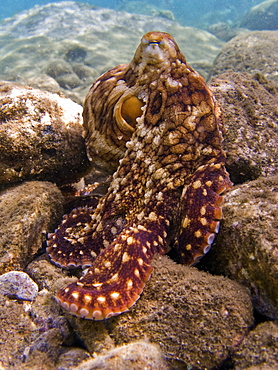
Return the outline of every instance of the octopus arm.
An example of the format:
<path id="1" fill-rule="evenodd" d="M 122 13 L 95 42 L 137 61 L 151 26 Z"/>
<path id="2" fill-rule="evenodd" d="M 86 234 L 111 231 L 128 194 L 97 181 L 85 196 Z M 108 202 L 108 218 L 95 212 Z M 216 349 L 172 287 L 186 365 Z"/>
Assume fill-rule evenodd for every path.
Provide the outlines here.
<path id="1" fill-rule="evenodd" d="M 182 217 L 180 229 L 180 234 L 178 238 L 177 248 L 182 264 L 192 265 L 197 262 L 204 254 L 208 252 L 215 237 L 219 230 L 220 221 L 222 217 L 222 208 L 223 198 L 220 194 L 233 186 L 223 164 L 218 162 L 217 164 L 209 164 L 199 167 L 191 178 L 189 184 L 185 186 L 182 197 Z"/>
<path id="2" fill-rule="evenodd" d="M 142 226 L 134 228 L 129 227 L 120 234 L 118 236 L 110 246 L 103 250 L 93 263 L 85 275 L 77 281 L 58 291 L 56 298 L 60 305 L 72 314 L 88 319 L 99 320 L 106 319 L 126 311 L 136 302 L 149 278 L 152 271 L 151 262 L 155 253 L 159 252 L 164 253 L 163 240 L 152 232 Z"/>
<path id="3" fill-rule="evenodd" d="M 99 254 L 102 247 L 101 243 L 97 243 L 96 239 L 92 244 L 92 229 L 88 228 L 88 226 L 91 220 L 92 209 L 88 207 L 76 208 L 69 214 L 64 216 L 62 221 L 54 233 L 48 235 L 47 248 L 46 250 L 52 262 L 61 267 L 68 268 L 74 268 L 82 266 L 84 268 L 91 265 L 95 257 Z"/>

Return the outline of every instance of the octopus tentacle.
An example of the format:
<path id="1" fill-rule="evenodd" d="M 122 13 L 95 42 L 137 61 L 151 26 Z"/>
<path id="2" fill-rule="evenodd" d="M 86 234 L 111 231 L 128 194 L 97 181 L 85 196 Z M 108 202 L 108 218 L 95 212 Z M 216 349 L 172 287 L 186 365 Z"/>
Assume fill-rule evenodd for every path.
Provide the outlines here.
<path id="1" fill-rule="evenodd" d="M 190 265 L 196 263 L 202 256 L 208 252 L 214 240 L 216 234 L 219 230 L 219 225 L 222 218 L 222 210 L 223 196 L 219 195 L 233 186 L 226 171 L 223 164 L 219 163 L 213 163 L 205 165 L 199 167 L 191 178 L 189 184 L 184 187 L 182 198 L 182 218 L 180 228 L 180 234 L 178 238 L 178 244 L 176 248 L 179 253 L 181 262 Z"/>
<path id="2" fill-rule="evenodd" d="M 93 229 L 88 228 L 91 218 L 92 208 L 84 207 L 75 209 L 69 215 L 64 215 L 61 223 L 55 231 L 54 233 L 48 235 L 47 246 L 46 250 L 54 264 L 66 268 L 74 268 L 82 266 L 84 268 L 90 266 L 95 258 L 100 252 L 103 247 L 101 244 L 91 243 Z"/>
<path id="3" fill-rule="evenodd" d="M 58 291 L 56 297 L 59 303 L 72 314 L 89 319 L 99 320 L 106 319 L 121 313 L 127 310 L 136 302 L 149 278 L 152 271 L 151 262 L 155 253 L 165 253 L 163 246 L 166 242 L 158 235 L 141 225 L 136 227 L 127 227 L 116 239 L 116 240 L 99 255 L 85 275 L 77 281 Z"/>

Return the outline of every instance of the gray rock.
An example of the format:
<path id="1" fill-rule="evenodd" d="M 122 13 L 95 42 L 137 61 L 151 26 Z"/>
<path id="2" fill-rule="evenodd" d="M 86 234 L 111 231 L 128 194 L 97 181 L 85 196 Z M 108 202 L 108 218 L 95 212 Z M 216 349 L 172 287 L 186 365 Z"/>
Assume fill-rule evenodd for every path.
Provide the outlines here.
<path id="1" fill-rule="evenodd" d="M 244 28 L 231 27 L 229 23 L 220 22 L 212 24 L 208 27 L 208 31 L 215 35 L 215 36 L 221 40 L 225 41 L 229 41 L 230 40 L 238 35 L 243 34 L 248 32 L 248 30 Z"/>
<path id="2" fill-rule="evenodd" d="M 214 78 L 209 85 L 214 95 L 217 99 L 223 111 L 224 123 L 225 130 L 224 137 L 224 146 L 227 156 L 227 161 L 226 166 L 231 176 L 231 180 L 236 184 L 256 179 L 260 176 L 266 176 L 278 173 L 278 153 L 277 149 L 278 137 L 278 127 L 277 123 L 278 111 L 278 90 L 276 85 L 265 79 L 263 75 L 258 74 L 254 76 L 246 74 L 233 72 L 228 72 Z"/>
<path id="3" fill-rule="evenodd" d="M 35 340 L 32 343 L 26 351 L 25 350 L 26 355 L 25 360 L 26 366 L 30 369 L 38 369 L 44 363 L 46 363 L 47 369 L 52 365 L 52 368 L 57 361 L 61 353 L 61 346 L 63 342 L 63 338 L 61 333 L 58 328 L 51 328 L 42 334 Z"/>
<path id="4" fill-rule="evenodd" d="M 143 14 L 147 15 L 158 16 L 170 19 L 175 20 L 175 17 L 172 11 L 165 9 L 164 8 L 166 4 L 161 3 L 157 6 L 154 5 L 153 2 L 132 0 L 130 1 L 122 1 L 118 4 L 116 9 L 130 13 L 137 14 Z M 170 3 L 168 3 L 168 7 L 172 8 L 171 7 Z"/>
<path id="5" fill-rule="evenodd" d="M 17 271 L 10 271 L 0 276 L 0 293 L 9 297 L 9 298 L 22 300 L 33 301 L 36 297 L 38 293 L 38 286 L 25 272 Z"/>
<path id="6" fill-rule="evenodd" d="M 41 90 L 48 91 L 52 93 L 60 93 L 60 87 L 58 83 L 55 79 L 51 77 L 46 74 L 41 74 L 30 78 L 26 80 L 27 84 L 35 88 L 40 88 Z"/>
<path id="7" fill-rule="evenodd" d="M 236 187 L 228 192 L 225 196 L 225 200 L 223 211 L 225 217 L 221 224 L 221 228 L 214 245 L 209 254 L 203 258 L 202 263 L 211 273 L 225 275 L 245 285 L 250 289 L 254 306 L 261 313 L 273 319 L 278 319 L 278 292 L 277 288 L 278 274 L 278 230 L 277 226 L 278 212 L 278 176 L 262 178 Z"/>
<path id="8" fill-rule="evenodd" d="M 251 8 L 240 23 L 241 27 L 245 27 L 251 30 L 278 30 L 278 0 L 267 0 Z"/>
<path id="9" fill-rule="evenodd" d="M 46 182 L 37 182 L 36 181 L 26 183 L 4 191 L 0 192 L 0 274 L 10 271 L 24 269 L 28 263 L 41 247 L 47 231 L 51 231 L 61 218 L 63 197 L 59 190 L 54 184 Z"/>
<path id="10" fill-rule="evenodd" d="M 192 27 L 183 27 L 178 23 L 172 20 L 159 17 L 128 13 L 109 9 L 93 8 L 86 4 L 68 1 L 62 1 L 32 8 L 4 21 L 0 26 L 0 78 L 25 83 L 36 76 L 45 73 L 54 78 L 61 73 L 70 73 L 76 63 L 83 64 L 86 69 L 86 79 L 75 72 L 82 81 L 82 85 L 61 83 L 60 88 L 68 96 L 75 99 L 78 103 L 82 103 L 89 88 L 94 79 L 104 72 L 120 63 L 126 63 L 131 60 L 143 34 L 149 31 L 158 30 L 167 32 L 173 35 L 190 64 L 206 77 L 212 65 L 214 59 L 223 45 L 221 41 L 208 32 Z M 87 68 L 91 69 L 92 75 Z M 57 79 L 58 83 L 62 81 Z"/>
<path id="11" fill-rule="evenodd" d="M 73 369 L 83 361 L 91 359 L 91 357 L 89 353 L 83 349 L 79 348 L 70 348 L 70 349 L 61 355 L 58 360 L 57 365 L 57 370 L 66 370 Z"/>
<path id="12" fill-rule="evenodd" d="M 277 74 L 278 66 L 278 31 L 255 31 L 237 36 L 226 43 L 214 61 L 210 76 L 214 76 L 228 71 L 253 73 L 262 73 L 269 79 L 278 80 L 278 72 Z"/>
<path id="13" fill-rule="evenodd" d="M 144 341 L 138 341 L 109 350 L 104 355 L 100 355 L 93 359 L 85 362 L 72 369 L 74 370 L 140 370 L 144 369 L 159 370 L 167 370 L 168 367 L 158 346 Z"/>
<path id="14" fill-rule="evenodd" d="M 1 155 L 0 168 L 0 186 L 27 180 L 41 180 L 50 181 L 60 184 L 77 182 L 85 173 L 89 167 L 89 162 L 87 158 L 84 140 L 82 134 L 83 130 L 82 121 L 82 107 L 67 98 L 51 93 L 12 83 L 2 82 L 0 86 L 0 151 Z"/>
<path id="15" fill-rule="evenodd" d="M 92 68 L 82 64 L 83 63 L 74 63 L 76 64 L 72 64 L 72 69 L 81 80 L 87 80 L 85 79 L 90 78 L 92 79 L 98 77 L 96 71 Z"/>
<path id="16" fill-rule="evenodd" d="M 67 74 L 71 74 L 72 72 L 72 70 L 71 65 L 64 60 L 62 59 L 57 59 L 55 60 L 51 60 L 46 66 L 46 72 L 50 77 L 54 78 Z"/>
<path id="17" fill-rule="evenodd" d="M 56 80 L 60 86 L 60 87 L 65 89 L 70 90 L 82 85 L 82 81 L 79 78 L 75 73 L 70 73 L 72 74 L 66 74 L 59 76 L 56 77 Z"/>

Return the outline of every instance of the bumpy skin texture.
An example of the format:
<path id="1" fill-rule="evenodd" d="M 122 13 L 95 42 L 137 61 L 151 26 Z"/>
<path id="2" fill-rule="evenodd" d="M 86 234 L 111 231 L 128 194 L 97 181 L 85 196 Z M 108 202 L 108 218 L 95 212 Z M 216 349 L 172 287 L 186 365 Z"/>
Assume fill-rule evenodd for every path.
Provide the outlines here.
<path id="1" fill-rule="evenodd" d="M 88 150 L 92 158 L 97 157 L 99 166 L 109 171 L 113 169 L 121 158 L 109 189 L 94 211 L 89 209 L 78 209 L 66 216 L 54 234 L 50 236 L 47 250 L 53 262 L 67 268 L 78 266 L 91 266 L 83 277 L 57 293 L 57 299 L 63 307 L 73 314 L 89 319 L 101 320 L 122 313 L 135 303 L 152 271 L 151 262 L 156 253 L 166 254 L 170 248 L 175 248 L 180 261 L 185 264 L 192 264 L 208 251 L 218 229 L 221 216 L 222 192 L 232 186 L 224 166 L 225 158 L 222 146 L 220 111 L 202 77 L 189 66 L 172 37 L 165 33 L 151 32 L 144 35 L 131 63 L 119 66 L 102 75 L 93 85 L 85 101 L 84 117 Z"/>

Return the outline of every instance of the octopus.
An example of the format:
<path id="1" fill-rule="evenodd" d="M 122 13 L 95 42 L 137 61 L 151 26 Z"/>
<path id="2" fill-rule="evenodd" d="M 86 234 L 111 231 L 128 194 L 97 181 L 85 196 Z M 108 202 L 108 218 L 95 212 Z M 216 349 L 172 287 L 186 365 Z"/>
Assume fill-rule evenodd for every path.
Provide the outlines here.
<path id="1" fill-rule="evenodd" d="M 114 172 L 107 192 L 99 201 L 95 208 L 89 206 L 75 209 L 64 217 L 56 231 L 49 235 L 47 251 L 53 263 L 67 269 L 81 267 L 86 271 L 80 279 L 57 291 L 56 298 L 60 305 L 74 315 L 93 320 L 103 320 L 125 312 L 138 300 L 152 272 L 152 261 L 155 255 L 175 251 L 175 255 L 180 264 L 193 265 L 208 252 L 218 231 L 222 213 L 223 193 L 233 185 L 225 168 L 225 153 L 222 147 L 222 136 L 223 126 L 220 109 L 203 78 L 187 64 L 186 60 L 172 36 L 161 32 L 149 32 L 143 36 L 130 64 L 122 64 L 106 72 L 94 82 L 85 100 L 83 112 L 86 144 L 89 156 L 96 166 L 108 172 Z"/>

